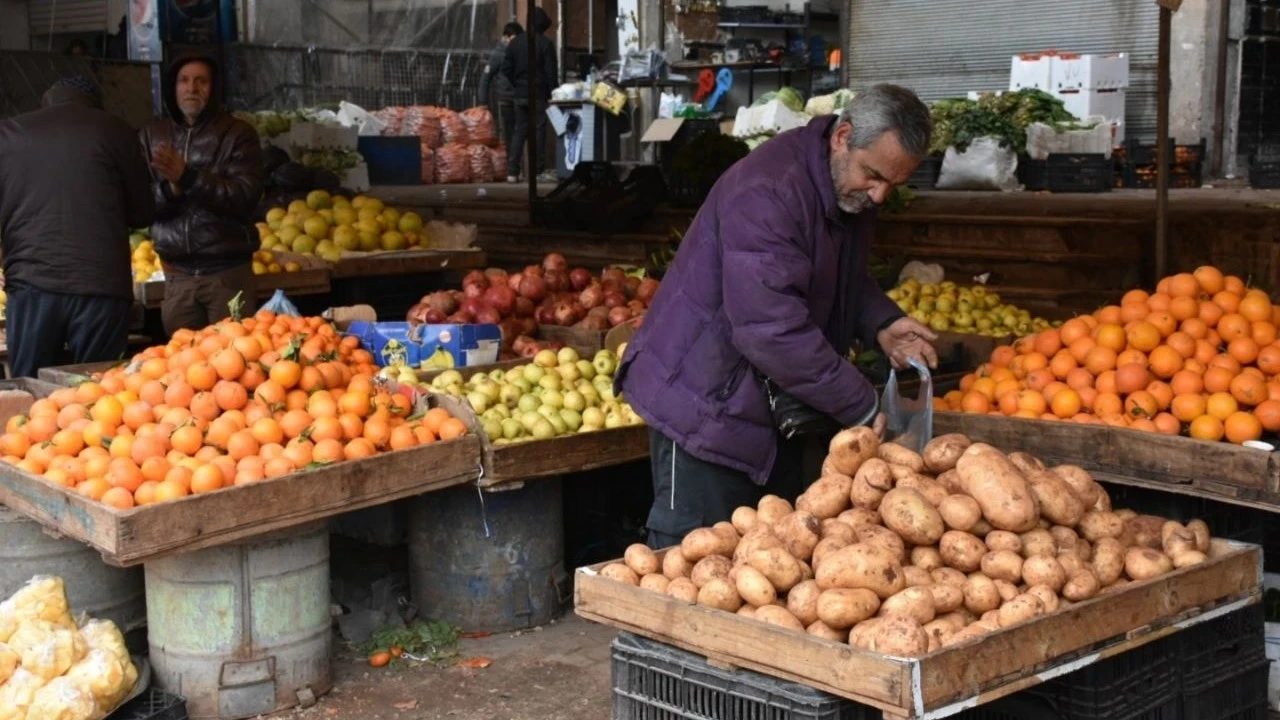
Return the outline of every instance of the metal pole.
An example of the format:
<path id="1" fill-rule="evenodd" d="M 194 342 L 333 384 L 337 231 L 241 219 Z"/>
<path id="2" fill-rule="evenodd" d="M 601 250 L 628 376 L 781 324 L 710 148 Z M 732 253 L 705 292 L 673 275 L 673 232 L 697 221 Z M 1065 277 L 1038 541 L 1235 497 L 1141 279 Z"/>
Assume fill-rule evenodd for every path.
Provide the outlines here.
<path id="1" fill-rule="evenodd" d="M 526 156 L 524 165 L 527 178 L 529 218 L 529 227 L 534 226 L 535 204 L 537 199 L 536 172 L 536 149 L 537 145 L 536 126 L 537 111 L 536 94 L 537 65 L 536 52 L 536 30 L 534 26 L 535 16 L 535 0 L 527 0 L 526 13 L 525 36 L 527 43 L 527 60 L 528 64 L 527 79 L 527 127 L 525 152 Z"/>
<path id="2" fill-rule="evenodd" d="M 1228 49 L 1230 26 L 1230 2 L 1220 2 L 1219 22 L 1214 109 L 1214 124 L 1212 177 L 1222 177 L 1226 166 L 1224 160 L 1225 116 Z"/>
<path id="3" fill-rule="evenodd" d="M 1167 275 L 1168 253 L 1168 209 L 1169 151 L 1170 52 L 1172 11 L 1162 5 L 1160 9 L 1157 74 L 1157 166 L 1156 213 L 1155 266 L 1157 280 Z"/>
<path id="4" fill-rule="evenodd" d="M 594 56 L 595 49 L 594 42 L 594 10 L 595 0 L 588 0 L 588 54 Z"/>

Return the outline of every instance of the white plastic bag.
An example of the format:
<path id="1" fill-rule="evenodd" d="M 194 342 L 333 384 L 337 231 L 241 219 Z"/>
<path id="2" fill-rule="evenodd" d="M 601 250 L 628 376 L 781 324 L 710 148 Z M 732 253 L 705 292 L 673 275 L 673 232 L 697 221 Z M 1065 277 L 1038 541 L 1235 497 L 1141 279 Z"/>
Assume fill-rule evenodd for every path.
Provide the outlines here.
<path id="1" fill-rule="evenodd" d="M 933 388 L 929 368 L 913 358 L 910 363 L 920 374 L 920 384 L 917 398 L 907 398 L 899 395 L 896 371 L 891 370 L 881 400 L 881 411 L 886 418 L 885 440 L 893 442 L 920 453 L 932 438 L 933 406 Z"/>
<path id="2" fill-rule="evenodd" d="M 996 139 L 984 137 L 974 140 L 962 154 L 952 146 L 946 150 L 936 188 L 950 190 L 983 190 L 1016 191 L 1021 187 L 1016 177 L 1017 155 L 1011 147 L 1002 147 Z"/>
<path id="3" fill-rule="evenodd" d="M 300 317 L 300 313 L 294 304 L 288 300 L 282 289 L 277 289 L 269 300 L 263 304 L 262 309 L 271 311 L 277 315 L 282 315 L 296 317 Z"/>

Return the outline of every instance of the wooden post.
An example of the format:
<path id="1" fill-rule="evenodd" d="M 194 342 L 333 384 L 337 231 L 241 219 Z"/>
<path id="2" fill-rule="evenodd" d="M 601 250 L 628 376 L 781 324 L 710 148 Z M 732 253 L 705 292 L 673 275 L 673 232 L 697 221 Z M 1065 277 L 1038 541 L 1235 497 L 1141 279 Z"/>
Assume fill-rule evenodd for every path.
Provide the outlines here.
<path id="1" fill-rule="evenodd" d="M 1162 2 L 1160 7 L 1157 73 L 1157 175 L 1156 202 L 1155 281 L 1166 276 L 1168 268 L 1168 187 L 1170 167 L 1169 147 L 1170 55 L 1172 10 Z"/>
<path id="2" fill-rule="evenodd" d="M 524 166 L 527 179 L 529 218 L 529 227 L 534 226 L 535 208 L 537 197 L 537 180 L 536 165 L 538 136 L 536 123 L 538 110 L 537 103 L 537 70 L 536 47 L 535 11 L 536 3 L 532 0 L 527 0 L 525 34 L 527 41 L 528 80 L 527 85 L 527 128 Z"/>

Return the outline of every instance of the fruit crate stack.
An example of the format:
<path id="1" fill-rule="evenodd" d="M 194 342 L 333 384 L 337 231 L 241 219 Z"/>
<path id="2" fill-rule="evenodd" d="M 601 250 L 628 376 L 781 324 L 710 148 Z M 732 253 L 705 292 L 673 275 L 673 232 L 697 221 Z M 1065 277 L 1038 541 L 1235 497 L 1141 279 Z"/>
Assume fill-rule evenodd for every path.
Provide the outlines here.
<path id="1" fill-rule="evenodd" d="M 1113 155 L 1115 163 L 1115 181 L 1118 186 L 1126 188 L 1151 189 L 1157 186 L 1157 147 L 1155 143 L 1144 144 L 1133 139 L 1117 148 Z M 1175 144 L 1172 138 L 1169 143 L 1170 174 L 1169 188 L 1196 188 L 1202 185 L 1206 141 L 1202 138 L 1198 144 L 1183 145 Z"/>

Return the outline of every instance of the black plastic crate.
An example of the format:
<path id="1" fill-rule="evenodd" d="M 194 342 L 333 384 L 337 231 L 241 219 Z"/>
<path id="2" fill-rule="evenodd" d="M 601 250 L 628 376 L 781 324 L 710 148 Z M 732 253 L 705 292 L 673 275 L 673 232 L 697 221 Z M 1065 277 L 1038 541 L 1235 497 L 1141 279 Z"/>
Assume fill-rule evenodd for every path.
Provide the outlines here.
<path id="1" fill-rule="evenodd" d="M 152 687 L 108 716 L 106 720 L 188 720 L 189 717 L 185 699 Z"/>
<path id="2" fill-rule="evenodd" d="M 1066 153 L 1062 154 L 1050 154 L 1046 160 L 1048 177 L 1047 189 L 1051 192 L 1060 193 L 1088 193 L 1107 192 L 1112 190 L 1114 169 L 1112 163 L 1104 154 L 1080 153 Z"/>
<path id="3" fill-rule="evenodd" d="M 1049 189 L 1049 173 L 1047 160 L 1034 160 L 1027 156 L 1019 156 L 1016 177 L 1026 191 L 1044 191 Z"/>
<path id="4" fill-rule="evenodd" d="M 1269 161 L 1253 161 L 1250 168 L 1249 177 L 1250 186 L 1259 189 L 1280 189 L 1280 159 Z"/>
<path id="5" fill-rule="evenodd" d="M 1065 720 L 1180 720 L 1179 678 L 1177 646 L 1174 635 L 1133 649 L 1032 688 L 1026 692 L 1048 701 Z"/>
<path id="6" fill-rule="evenodd" d="M 1171 165 L 1168 187 L 1173 188 L 1199 188 L 1203 183 L 1203 163 Z M 1125 188 L 1152 189 L 1157 186 L 1156 163 L 1149 164 L 1126 164 L 1123 169 L 1125 181 Z"/>
<path id="7" fill-rule="evenodd" d="M 1169 150 L 1169 162 L 1174 165 L 1186 165 L 1203 163 L 1205 159 L 1206 142 L 1203 138 L 1199 143 L 1179 145 L 1170 138 L 1167 143 Z M 1128 139 L 1123 147 L 1122 157 L 1128 163 L 1135 165 L 1155 165 L 1158 160 L 1158 147 L 1156 143 L 1142 143 L 1135 139 Z"/>
<path id="8" fill-rule="evenodd" d="M 1181 683 L 1184 693 L 1199 693 L 1220 683 L 1224 676 L 1266 661 L 1265 644 L 1264 606 L 1260 603 L 1251 605 L 1218 618 L 1186 628 L 1175 635 L 1181 648 Z M 1264 676 L 1263 689 L 1265 694 L 1266 683 Z"/>
<path id="9" fill-rule="evenodd" d="M 1184 687 L 1182 699 L 1182 717 L 1188 720 L 1268 720 L 1267 690 L 1270 671 L 1270 661 L 1264 658 L 1246 665 L 1228 665 L 1223 667 L 1218 676 L 1206 679 L 1208 684 L 1200 687 Z"/>
<path id="10" fill-rule="evenodd" d="M 942 163 L 942 157 L 930 155 L 923 159 L 916 170 L 908 180 L 907 185 L 918 190 L 930 190 L 935 188 L 939 176 Z"/>

